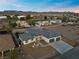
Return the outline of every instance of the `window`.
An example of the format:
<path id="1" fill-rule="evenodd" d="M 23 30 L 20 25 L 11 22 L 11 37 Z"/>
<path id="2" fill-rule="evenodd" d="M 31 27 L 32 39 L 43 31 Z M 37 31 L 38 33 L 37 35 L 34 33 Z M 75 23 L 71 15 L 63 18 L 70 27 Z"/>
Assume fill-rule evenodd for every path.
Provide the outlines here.
<path id="1" fill-rule="evenodd" d="M 55 41 L 53 40 L 55 39 L 50 39 L 49 43 L 50 41 L 50 43 Z"/>
<path id="2" fill-rule="evenodd" d="M 56 38 L 56 41 L 59 41 L 60 39 L 60 37 Z"/>

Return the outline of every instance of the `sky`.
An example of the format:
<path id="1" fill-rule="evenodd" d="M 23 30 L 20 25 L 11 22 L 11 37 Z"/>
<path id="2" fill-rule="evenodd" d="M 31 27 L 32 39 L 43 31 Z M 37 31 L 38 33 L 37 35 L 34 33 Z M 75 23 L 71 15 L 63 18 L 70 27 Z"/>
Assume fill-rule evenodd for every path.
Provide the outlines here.
<path id="1" fill-rule="evenodd" d="M 35 11 L 42 12 L 51 11 L 55 11 L 62 12 L 67 11 L 79 13 L 79 0 L 0 0 L 0 11 L 7 10 L 12 10 L 25 11 Z"/>

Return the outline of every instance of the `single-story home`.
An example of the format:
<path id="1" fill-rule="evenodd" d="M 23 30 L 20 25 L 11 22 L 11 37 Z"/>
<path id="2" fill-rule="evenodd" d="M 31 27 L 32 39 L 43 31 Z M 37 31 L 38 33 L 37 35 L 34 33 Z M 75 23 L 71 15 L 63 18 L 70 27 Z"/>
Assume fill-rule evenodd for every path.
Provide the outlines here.
<path id="1" fill-rule="evenodd" d="M 3 56 L 6 51 L 10 51 L 14 49 L 15 47 L 15 43 L 14 45 L 13 39 L 11 35 L 6 33 L 7 34 L 4 34 L 0 33 L 0 53 L 2 54 L 2 58 Z"/>
<path id="2" fill-rule="evenodd" d="M 0 16 L 0 19 L 6 19 L 8 17 L 4 16 Z"/>
<path id="3" fill-rule="evenodd" d="M 62 23 L 62 20 L 56 19 L 54 20 L 50 20 L 51 25 L 53 23 Z"/>
<path id="4" fill-rule="evenodd" d="M 55 42 L 61 40 L 61 36 L 58 32 L 50 30 L 40 29 L 28 28 L 27 28 L 25 32 L 19 34 L 19 38 L 25 46 L 25 44 L 28 44 L 37 40 L 41 40 L 41 39 L 48 43 Z"/>
<path id="5" fill-rule="evenodd" d="M 18 20 L 16 21 L 17 27 L 30 27 L 30 25 L 24 20 Z"/>
<path id="6" fill-rule="evenodd" d="M 41 26 L 45 26 L 50 25 L 50 22 L 48 21 L 37 21 L 35 25 L 36 26 L 40 27 Z"/>
<path id="7" fill-rule="evenodd" d="M 18 19 L 27 17 L 25 15 L 16 16 L 18 17 Z M 7 16 L 0 16 L 0 19 L 7 19 Z M 13 15 L 10 16 L 13 17 Z"/>
<path id="8" fill-rule="evenodd" d="M 21 18 L 25 18 L 27 16 L 22 15 L 20 16 L 16 16 L 20 19 Z"/>
<path id="9" fill-rule="evenodd" d="M 41 26 L 46 26 L 54 24 L 58 24 L 62 23 L 62 20 L 58 19 L 54 19 L 56 20 L 47 20 L 41 21 L 37 21 L 35 25 L 36 26 L 40 27 Z"/>

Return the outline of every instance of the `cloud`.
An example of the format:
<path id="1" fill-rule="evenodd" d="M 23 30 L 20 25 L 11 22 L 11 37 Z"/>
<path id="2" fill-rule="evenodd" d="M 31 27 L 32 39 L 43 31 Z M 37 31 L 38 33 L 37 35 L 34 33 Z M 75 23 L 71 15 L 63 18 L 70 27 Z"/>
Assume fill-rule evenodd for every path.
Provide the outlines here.
<path id="1" fill-rule="evenodd" d="M 0 4 L 0 9 L 1 11 L 6 10 L 10 10 L 14 8 L 15 8 L 13 4 L 14 4 L 18 1 L 16 0 L 0 0 L 1 1 Z"/>
<path id="2" fill-rule="evenodd" d="M 79 6 L 75 6 L 75 7 L 70 8 L 73 12 L 78 13 L 79 13 Z"/>
<path id="3" fill-rule="evenodd" d="M 0 5 L 3 4 L 1 5 L 12 3 L 16 1 L 16 0 L 0 0 L 1 1 L 0 4 Z"/>
<path id="4" fill-rule="evenodd" d="M 17 10 L 22 11 L 29 10 L 26 8 L 29 8 L 25 5 L 19 4 L 14 3 L 16 4 L 12 4 L 16 9 Z"/>
<path id="5" fill-rule="evenodd" d="M 67 11 L 68 13 L 68 11 L 72 12 L 79 13 L 79 6 L 75 6 L 73 7 L 66 8 L 62 8 L 50 7 L 49 8 L 42 10 L 45 11 L 52 11 L 63 12 Z"/>
<path id="6" fill-rule="evenodd" d="M 63 11 L 71 11 L 71 12 L 76 12 L 76 13 L 79 13 L 79 6 L 78 5 L 76 6 L 71 5 L 72 2 L 74 2 L 74 0 L 43 0 L 43 1 L 41 0 L 40 2 L 37 3 L 34 3 L 32 1 L 35 1 L 35 0 L 31 0 L 31 2 L 25 2 L 22 0 L 23 2 L 21 2 L 21 0 L 0 0 L 1 2 L 0 2 L 0 10 L 4 10 L 5 9 L 6 10 L 6 9 L 10 9 L 11 10 L 13 9 L 13 10 L 22 10 L 22 11 L 59 11 L 59 12 L 63 12 Z M 50 2 L 47 1 L 50 1 Z M 28 0 L 29 1 L 29 0 Z M 51 3 L 50 2 L 51 2 Z M 49 3 L 50 3 L 50 4 Z"/>
<path id="7" fill-rule="evenodd" d="M 0 0 L 1 1 L 0 4 L 0 8 L 4 8 L 5 10 L 5 6 L 6 8 L 10 6 L 16 2 L 16 0 Z"/>

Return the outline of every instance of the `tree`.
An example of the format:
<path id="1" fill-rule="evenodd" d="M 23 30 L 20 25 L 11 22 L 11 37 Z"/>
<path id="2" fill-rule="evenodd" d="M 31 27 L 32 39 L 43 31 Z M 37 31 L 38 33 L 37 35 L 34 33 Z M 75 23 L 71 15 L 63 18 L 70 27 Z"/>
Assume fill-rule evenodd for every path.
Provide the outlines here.
<path id="1" fill-rule="evenodd" d="M 18 19 L 17 15 L 14 15 L 12 18 L 13 21 L 17 21 Z"/>
<path id="2" fill-rule="evenodd" d="M 17 15 L 15 15 L 12 17 L 8 15 L 6 15 L 7 17 L 8 26 L 4 28 L 8 31 L 12 31 L 13 28 L 16 27 L 16 22 L 18 19 Z"/>
<path id="3" fill-rule="evenodd" d="M 25 20 L 25 18 L 23 17 L 21 17 L 20 20 Z"/>
<path id="4" fill-rule="evenodd" d="M 79 16 L 77 19 L 77 23 L 79 20 Z"/>
<path id="5" fill-rule="evenodd" d="M 6 14 L 7 18 L 7 22 L 10 23 L 12 19 L 11 16 L 7 15 Z"/>
<path id="6" fill-rule="evenodd" d="M 64 16 L 62 18 L 62 22 L 69 22 L 70 21 L 68 17 Z"/>
<path id="7" fill-rule="evenodd" d="M 26 16 L 26 20 L 33 19 L 33 16 L 32 18 L 30 14 Z"/>
<path id="8" fill-rule="evenodd" d="M 31 18 L 31 15 L 27 15 L 26 18 L 26 22 L 30 24 L 30 25 L 34 25 L 34 21 L 32 16 Z"/>
<path id="9" fill-rule="evenodd" d="M 13 27 L 11 28 L 14 28 L 18 25 L 15 23 L 14 23 L 9 24 Z"/>
<path id="10" fill-rule="evenodd" d="M 47 16 L 44 16 L 44 19 L 47 20 L 48 19 Z"/>
<path id="11" fill-rule="evenodd" d="M 18 49 L 14 48 L 16 49 L 10 51 L 10 53 L 8 53 L 8 55 L 7 59 L 18 59 L 19 53 Z"/>
<path id="12" fill-rule="evenodd" d="M 63 19 L 61 17 L 57 17 L 57 19 Z"/>
<path id="13" fill-rule="evenodd" d="M 5 28 L 5 29 L 7 32 L 11 32 L 12 28 L 11 23 L 12 19 L 11 16 L 7 15 L 5 16 L 7 16 L 7 20 L 8 24 Z"/>

